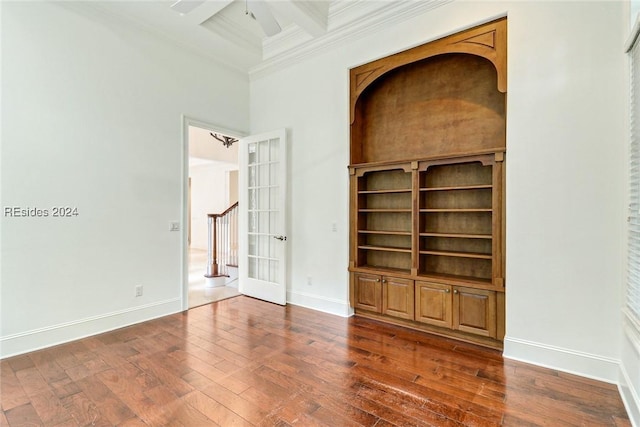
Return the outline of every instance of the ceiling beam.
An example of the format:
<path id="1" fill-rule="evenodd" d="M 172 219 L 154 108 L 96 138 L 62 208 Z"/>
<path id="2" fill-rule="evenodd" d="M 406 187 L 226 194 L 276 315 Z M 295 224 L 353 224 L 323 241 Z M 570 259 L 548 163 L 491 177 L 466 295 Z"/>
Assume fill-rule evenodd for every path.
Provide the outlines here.
<path id="1" fill-rule="evenodd" d="M 201 24 L 213 16 L 232 3 L 234 0 L 205 0 L 199 2 L 202 3 L 183 16 L 183 19 L 189 23 L 195 25 L 199 25 Z"/>
<path id="2" fill-rule="evenodd" d="M 280 0 L 266 0 L 271 8 L 285 16 L 287 16 L 296 24 L 313 37 L 319 37 L 327 33 L 328 11 L 328 7 L 323 7 L 321 1 L 293 0 L 284 1 Z"/>

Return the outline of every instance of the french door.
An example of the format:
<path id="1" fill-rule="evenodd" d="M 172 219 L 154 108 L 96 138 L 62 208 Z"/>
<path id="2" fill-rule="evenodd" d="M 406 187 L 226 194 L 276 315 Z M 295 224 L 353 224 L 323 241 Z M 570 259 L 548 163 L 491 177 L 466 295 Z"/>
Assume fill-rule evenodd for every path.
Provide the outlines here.
<path id="1" fill-rule="evenodd" d="M 242 138 L 239 143 L 239 251 L 240 255 L 239 270 L 239 291 L 243 294 L 282 305 L 286 304 L 286 257 L 287 251 L 286 230 L 286 130 L 281 130 Z"/>

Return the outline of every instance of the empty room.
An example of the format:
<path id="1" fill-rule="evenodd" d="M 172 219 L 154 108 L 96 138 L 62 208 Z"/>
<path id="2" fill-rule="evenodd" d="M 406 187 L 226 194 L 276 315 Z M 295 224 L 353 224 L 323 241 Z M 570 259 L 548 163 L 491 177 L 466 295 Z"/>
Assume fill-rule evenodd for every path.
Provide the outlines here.
<path id="1" fill-rule="evenodd" d="M 640 1 L 329 0 L 0 1 L 0 200 L 0 426 L 236 426 L 333 426 L 640 425 Z M 200 297 L 189 286 L 197 280 Z"/>

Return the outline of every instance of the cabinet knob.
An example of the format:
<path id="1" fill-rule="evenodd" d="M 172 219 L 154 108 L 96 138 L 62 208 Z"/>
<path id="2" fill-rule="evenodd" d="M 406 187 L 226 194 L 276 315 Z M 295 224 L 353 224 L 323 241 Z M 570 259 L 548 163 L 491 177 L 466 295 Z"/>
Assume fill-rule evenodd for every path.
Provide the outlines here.
<path id="1" fill-rule="evenodd" d="M 457 289 L 453 291 L 455 293 L 453 294 L 458 294 L 459 292 Z"/>
<path id="2" fill-rule="evenodd" d="M 388 281 L 385 279 L 383 279 L 382 282 L 385 283 Z"/>
<path id="3" fill-rule="evenodd" d="M 450 290 L 449 289 L 445 289 L 445 293 L 450 293 Z"/>
<path id="4" fill-rule="evenodd" d="M 377 282 L 380 282 L 380 279 L 378 278 L 374 280 Z"/>

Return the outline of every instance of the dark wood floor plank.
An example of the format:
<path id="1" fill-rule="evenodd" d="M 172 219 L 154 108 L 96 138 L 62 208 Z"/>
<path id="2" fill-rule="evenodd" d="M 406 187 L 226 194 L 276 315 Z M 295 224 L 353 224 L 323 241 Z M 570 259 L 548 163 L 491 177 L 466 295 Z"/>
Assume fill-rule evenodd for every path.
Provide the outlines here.
<path id="1" fill-rule="evenodd" d="M 64 370 L 51 355 L 44 351 L 38 351 L 30 355 L 31 359 L 33 360 L 36 367 L 42 376 L 44 380 L 48 383 L 56 382 L 64 379 L 68 377 Z"/>
<path id="2" fill-rule="evenodd" d="M 212 385 L 203 390 L 201 392 L 216 402 L 224 406 L 252 424 L 257 425 L 267 416 L 268 412 L 264 410 L 257 405 L 247 400 L 242 396 L 222 387 L 216 385 Z"/>
<path id="3" fill-rule="evenodd" d="M 62 399 L 73 394 L 80 392 L 81 390 L 79 387 L 77 382 L 68 377 L 64 378 L 64 379 L 51 383 L 50 386 L 57 398 Z"/>
<path id="4" fill-rule="evenodd" d="M 6 363 L 7 363 L 14 372 L 17 372 L 21 370 L 36 367 L 30 355 L 20 355 L 7 359 Z"/>
<path id="5" fill-rule="evenodd" d="M 135 416 L 132 410 L 125 404 L 102 382 L 94 376 L 81 379 L 77 382 L 78 386 L 96 405 L 103 417 L 107 419 L 112 425 L 117 425 Z"/>
<path id="6" fill-rule="evenodd" d="M 84 392 L 80 392 L 75 394 L 68 396 L 61 401 L 66 413 L 70 415 L 77 425 L 83 426 L 92 425 L 110 425 L 109 421 L 105 418 L 96 405 L 92 400 L 88 398 Z"/>
<path id="7" fill-rule="evenodd" d="M 145 391 L 151 388 L 150 386 L 145 386 L 145 382 L 131 377 L 137 375 L 131 370 L 125 370 L 120 367 L 99 373 L 97 376 L 113 393 L 129 407 L 132 412 L 146 423 L 152 425 L 163 425 L 168 421 L 159 407 L 153 403 L 151 399 L 145 395 Z"/>
<path id="8" fill-rule="evenodd" d="M 303 360 L 296 360 L 291 356 L 282 354 L 265 362 L 265 366 L 270 367 L 271 371 L 263 371 L 263 375 L 271 376 L 274 382 L 279 382 L 279 376 L 289 376 L 284 382 L 294 384 L 291 390 L 303 392 L 306 396 L 310 396 L 328 410 L 339 414 L 349 422 L 353 422 L 363 425 L 375 425 L 378 418 L 351 405 L 348 397 L 342 398 L 336 397 L 336 391 L 342 388 L 348 389 L 355 381 L 349 374 L 341 371 L 339 367 L 324 366 L 323 368 L 308 363 Z M 273 371 L 277 371 L 277 375 Z"/>
<path id="9" fill-rule="evenodd" d="M 0 365 L 0 408 L 5 411 L 9 410 L 22 405 L 28 404 L 30 399 L 24 390 L 19 380 L 16 376 L 8 361 L 2 361 L 2 365 Z"/>
<path id="10" fill-rule="evenodd" d="M 68 376 L 70 378 L 75 381 L 78 381 L 89 376 L 94 375 L 101 372 L 112 368 L 106 362 L 99 357 L 95 357 L 97 358 L 90 359 L 75 366 L 66 369 L 65 372 Z"/>
<path id="11" fill-rule="evenodd" d="M 486 423 L 499 424 L 503 415 L 494 406 L 488 407 L 483 406 L 469 400 L 467 395 L 451 394 L 444 393 L 436 388 L 425 387 L 417 384 L 404 381 L 386 373 L 372 370 L 368 368 L 355 366 L 354 370 L 361 371 L 360 380 L 363 385 L 363 390 L 373 389 L 414 406 L 419 405 L 432 412 L 466 425 L 482 425 Z"/>
<path id="12" fill-rule="evenodd" d="M 616 386 L 548 369 L 502 358 L 500 352 L 359 317 L 343 318 L 295 306 L 284 307 L 245 297 L 237 297 L 89 338 L 0 361 L 0 426 L 35 425 L 62 427 L 82 425 L 138 427 L 143 426 L 189 427 L 194 426 L 359 426 L 372 427 L 401 426 L 558 426 L 589 425 L 629 427 L 630 423 Z"/>
<path id="13" fill-rule="evenodd" d="M 179 376 L 166 369 L 164 364 L 156 362 L 152 359 L 142 355 L 137 355 L 129 359 L 130 362 L 142 371 L 158 379 L 159 381 L 167 386 L 179 397 L 189 393 L 195 389 L 190 385 Z"/>
<path id="14" fill-rule="evenodd" d="M 31 404 L 39 415 L 39 417 L 45 425 L 55 425 L 73 418 L 73 415 L 64 406 L 64 399 L 74 395 L 72 394 L 60 400 L 51 389 L 47 388 L 47 389 L 36 395 L 31 396 Z"/>
<path id="15" fill-rule="evenodd" d="M 147 427 L 148 425 L 138 417 L 134 417 L 124 421 L 121 423 L 117 424 L 117 427 Z"/>
<path id="16" fill-rule="evenodd" d="M 10 426 L 42 426 L 44 425 L 42 421 L 33 407 L 30 403 L 24 405 L 16 407 L 4 412 L 4 414 Z"/>
<path id="17" fill-rule="evenodd" d="M 29 368 L 23 369 L 16 372 L 16 376 L 18 379 L 24 391 L 27 395 L 31 397 L 40 394 L 45 391 L 49 390 L 49 386 L 35 366 Z"/>
<path id="18" fill-rule="evenodd" d="M 200 391 L 196 391 L 185 397 L 185 401 L 190 405 L 205 415 L 208 419 L 212 421 L 217 425 L 225 427 L 228 426 L 251 426 L 252 424 L 241 416 Z"/>
<path id="19" fill-rule="evenodd" d="M 405 400 L 400 396 L 382 392 L 362 385 L 358 393 L 360 397 L 368 398 L 370 400 L 377 401 L 394 411 L 398 411 L 405 415 L 419 420 L 425 424 L 446 427 L 461 427 L 467 425 L 473 425 L 468 419 L 466 423 L 459 422 L 452 419 L 441 413 L 434 412 L 423 406 L 419 406 Z"/>

